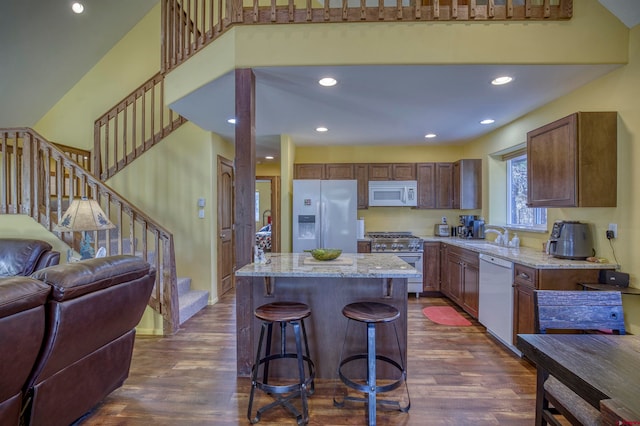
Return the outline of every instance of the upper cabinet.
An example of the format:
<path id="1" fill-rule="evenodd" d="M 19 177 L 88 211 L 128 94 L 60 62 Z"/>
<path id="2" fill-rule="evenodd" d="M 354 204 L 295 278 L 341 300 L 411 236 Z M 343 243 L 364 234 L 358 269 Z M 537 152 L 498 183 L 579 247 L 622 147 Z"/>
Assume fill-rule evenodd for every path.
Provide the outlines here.
<path id="1" fill-rule="evenodd" d="M 416 163 L 374 163 L 369 165 L 369 180 L 376 181 L 399 180 L 416 180 Z"/>
<path id="2" fill-rule="evenodd" d="M 294 164 L 294 179 L 325 179 L 325 164 Z"/>
<path id="3" fill-rule="evenodd" d="M 325 179 L 334 180 L 350 180 L 355 179 L 354 166 L 353 164 L 345 163 L 339 163 L 337 164 L 325 164 Z"/>
<path id="4" fill-rule="evenodd" d="M 418 196 L 418 208 L 427 209 L 481 209 L 481 159 L 464 159 L 453 163 L 417 163 Z"/>
<path id="5" fill-rule="evenodd" d="M 615 207 L 617 200 L 617 112 L 578 112 L 532 131 L 527 134 L 528 206 L 533 207 Z"/>
<path id="6" fill-rule="evenodd" d="M 355 177 L 357 181 L 357 198 L 358 196 L 357 205 L 358 209 L 368 209 L 368 164 L 355 164 L 354 169 Z"/>
<path id="7" fill-rule="evenodd" d="M 481 170 L 482 162 L 480 159 L 464 159 L 453 163 L 452 188 L 452 208 L 457 209 L 480 209 L 482 206 L 482 201 L 481 182 L 482 174 Z"/>

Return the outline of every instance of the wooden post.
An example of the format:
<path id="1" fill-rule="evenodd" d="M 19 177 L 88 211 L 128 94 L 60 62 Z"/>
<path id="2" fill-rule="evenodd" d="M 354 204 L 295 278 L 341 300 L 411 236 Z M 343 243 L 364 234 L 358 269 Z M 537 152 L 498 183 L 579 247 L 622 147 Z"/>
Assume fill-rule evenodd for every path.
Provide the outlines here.
<path id="1" fill-rule="evenodd" d="M 252 262 L 253 250 L 255 239 L 255 90 L 255 77 L 251 69 L 236 69 L 235 74 L 235 100 L 236 120 L 235 147 L 234 221 L 235 229 L 235 248 L 236 270 Z M 251 333 L 252 311 L 251 313 L 252 300 L 251 281 L 250 277 L 239 277 L 236 281 L 237 354 L 237 376 L 249 376 L 253 354 L 253 337 Z"/>

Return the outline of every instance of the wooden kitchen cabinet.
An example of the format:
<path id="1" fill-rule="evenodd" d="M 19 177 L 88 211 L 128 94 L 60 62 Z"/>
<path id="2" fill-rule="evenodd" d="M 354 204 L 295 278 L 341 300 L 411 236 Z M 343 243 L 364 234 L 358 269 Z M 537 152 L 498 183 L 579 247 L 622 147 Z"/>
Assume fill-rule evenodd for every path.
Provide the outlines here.
<path id="1" fill-rule="evenodd" d="M 515 342 L 517 334 L 530 334 L 535 332 L 534 301 L 534 290 L 538 289 L 547 290 L 580 290 L 579 282 L 597 282 L 599 269 L 538 269 L 515 263 L 514 270 L 513 286 L 514 290 L 513 329 L 513 342 Z"/>
<path id="2" fill-rule="evenodd" d="M 393 180 L 416 180 L 416 163 L 371 163 L 369 166 L 369 180 L 378 180 L 382 181 Z"/>
<path id="3" fill-rule="evenodd" d="M 330 163 L 326 164 L 322 163 L 294 164 L 294 179 L 315 179 L 338 180 L 351 180 L 355 179 L 355 168 L 353 163 Z"/>
<path id="4" fill-rule="evenodd" d="M 418 193 L 417 208 L 426 209 L 451 209 L 453 206 L 453 198 L 452 191 L 453 185 L 452 181 L 453 177 L 453 163 L 417 163 L 416 167 L 417 189 Z"/>
<path id="5" fill-rule="evenodd" d="M 470 315 L 476 319 L 478 315 L 478 310 L 479 296 L 478 292 L 479 284 L 479 258 L 476 252 L 449 245 L 446 250 L 446 261 L 441 273 L 445 275 L 441 277 L 441 291 Z"/>
<path id="6" fill-rule="evenodd" d="M 357 209 L 368 209 L 368 164 L 354 164 L 354 169 L 355 177 L 357 181 Z"/>
<path id="7" fill-rule="evenodd" d="M 423 265 L 423 292 L 436 291 L 440 291 L 440 267 L 441 259 L 440 261 L 441 244 L 438 242 L 424 242 Z"/>
<path id="8" fill-rule="evenodd" d="M 294 164 L 294 179 L 325 179 L 325 164 Z"/>
<path id="9" fill-rule="evenodd" d="M 357 244 L 357 252 L 360 253 L 371 253 L 371 242 L 369 241 L 358 241 Z"/>
<path id="10" fill-rule="evenodd" d="M 615 207 L 617 200 L 617 112 L 579 112 L 563 118 L 527 133 L 527 164 L 528 206 L 533 207 Z"/>
<path id="11" fill-rule="evenodd" d="M 453 163 L 452 178 L 452 208 L 457 209 L 478 209 L 482 208 L 482 194 L 481 190 L 482 186 L 482 172 L 481 168 L 482 164 L 482 160 L 478 159 L 463 159 Z"/>
<path id="12" fill-rule="evenodd" d="M 355 179 L 354 164 L 346 163 L 339 163 L 335 164 L 325 164 L 325 169 L 324 173 L 325 179 L 332 180 L 351 180 Z"/>

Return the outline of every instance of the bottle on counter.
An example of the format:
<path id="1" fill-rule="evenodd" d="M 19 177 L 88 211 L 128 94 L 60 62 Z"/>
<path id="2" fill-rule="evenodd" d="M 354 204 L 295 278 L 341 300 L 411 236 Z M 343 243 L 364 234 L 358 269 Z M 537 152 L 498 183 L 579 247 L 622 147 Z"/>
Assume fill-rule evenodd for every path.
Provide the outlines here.
<path id="1" fill-rule="evenodd" d="M 510 245 L 515 248 L 518 248 L 520 244 L 520 240 L 517 234 L 518 233 L 514 233 L 514 237 L 512 238 L 511 243 Z"/>

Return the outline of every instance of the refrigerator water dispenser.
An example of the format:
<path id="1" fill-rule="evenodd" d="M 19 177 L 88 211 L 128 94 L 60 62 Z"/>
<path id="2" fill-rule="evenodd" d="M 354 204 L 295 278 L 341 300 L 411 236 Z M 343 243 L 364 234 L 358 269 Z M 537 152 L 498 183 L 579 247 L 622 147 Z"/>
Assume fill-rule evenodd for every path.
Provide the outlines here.
<path id="1" fill-rule="evenodd" d="M 316 239 L 316 219 L 315 215 L 298 215 L 298 234 L 299 238 L 304 239 Z"/>

